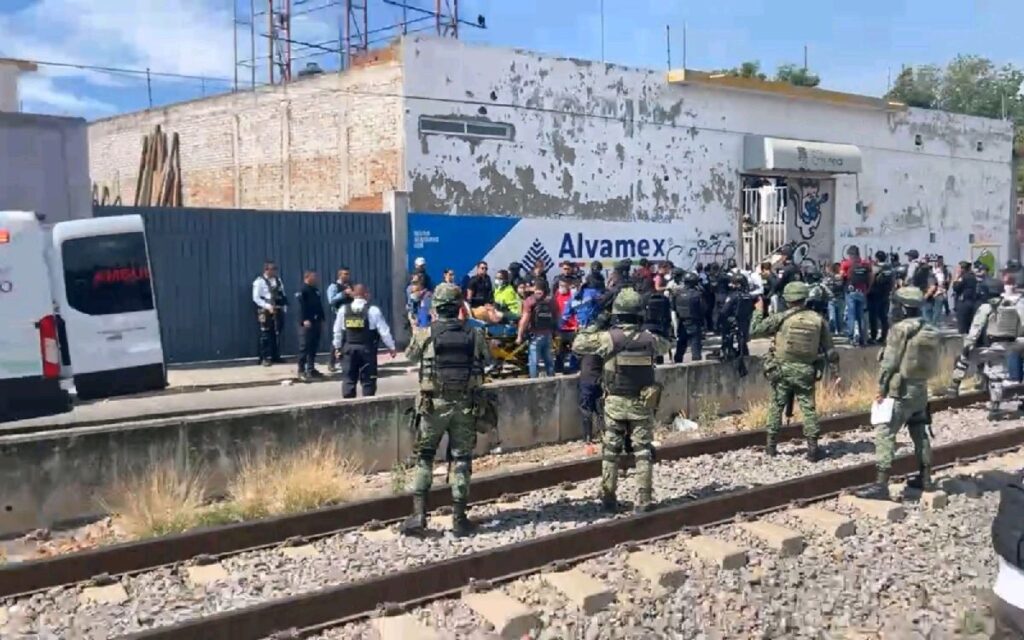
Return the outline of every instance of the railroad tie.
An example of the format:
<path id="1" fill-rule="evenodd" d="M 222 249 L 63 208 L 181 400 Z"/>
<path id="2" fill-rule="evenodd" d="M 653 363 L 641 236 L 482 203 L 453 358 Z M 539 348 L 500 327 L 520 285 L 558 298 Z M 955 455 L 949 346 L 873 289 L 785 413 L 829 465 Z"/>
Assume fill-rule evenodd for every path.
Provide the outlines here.
<path id="1" fill-rule="evenodd" d="M 906 512 L 902 505 L 891 501 L 861 498 L 853 495 L 842 495 L 839 500 L 840 504 L 855 509 L 860 513 L 871 517 L 889 522 L 897 522 L 902 520 L 906 516 Z"/>
<path id="2" fill-rule="evenodd" d="M 475 612 L 494 626 L 496 634 L 504 640 L 519 640 L 524 636 L 539 628 L 541 624 L 538 615 L 524 604 L 500 591 L 490 591 L 482 593 L 467 593 L 462 595 L 462 601 Z"/>
<path id="3" fill-rule="evenodd" d="M 729 570 L 741 568 L 747 563 L 747 550 L 735 544 L 705 535 L 698 535 L 685 540 L 684 544 L 695 556 L 705 562 L 716 566 L 721 569 Z"/>
<path id="4" fill-rule="evenodd" d="M 128 595 L 123 585 L 119 581 L 108 585 L 84 587 L 80 595 L 80 604 L 106 604 L 115 605 L 125 603 L 128 599 Z"/>
<path id="5" fill-rule="evenodd" d="M 294 560 L 299 560 L 317 557 L 321 554 L 313 545 L 305 544 L 306 545 L 292 546 L 286 546 L 280 548 L 282 554 L 287 557 Z"/>
<path id="6" fill-rule="evenodd" d="M 856 534 L 856 525 L 853 520 L 841 514 L 817 507 L 807 507 L 809 508 L 794 509 L 791 513 L 807 525 L 829 537 L 843 538 Z"/>
<path id="7" fill-rule="evenodd" d="M 375 530 L 364 529 L 359 532 L 368 540 L 376 542 L 385 542 L 396 539 L 398 535 L 394 530 L 388 527 Z"/>
<path id="8" fill-rule="evenodd" d="M 187 582 L 193 587 L 204 586 L 211 583 L 219 581 L 227 581 L 229 577 L 228 573 L 221 563 L 211 563 L 213 564 L 195 565 L 185 567 L 185 577 Z"/>
<path id="9" fill-rule="evenodd" d="M 786 557 L 798 555 L 802 553 L 805 544 L 803 535 L 799 532 L 773 523 L 763 521 L 739 522 L 739 528 L 745 531 L 765 544 L 780 555 Z"/>
<path id="10" fill-rule="evenodd" d="M 600 581 L 586 574 L 578 569 L 573 569 L 568 571 L 543 574 L 543 579 L 560 592 L 564 597 L 575 605 L 587 615 L 591 615 L 604 609 L 615 600 L 615 593 Z"/>
<path id="11" fill-rule="evenodd" d="M 930 510 L 939 510 L 948 506 L 948 495 L 945 491 L 937 490 L 939 491 L 922 492 L 920 500 L 921 503 L 924 508 Z"/>
<path id="12" fill-rule="evenodd" d="M 424 625 L 415 617 L 409 614 L 375 618 L 371 621 L 371 625 L 378 635 L 380 640 L 441 640 L 441 634 Z"/>
<path id="13" fill-rule="evenodd" d="M 447 530 L 453 528 L 453 516 L 450 514 L 435 515 L 437 514 L 429 516 L 428 522 L 438 528 Z"/>
<path id="14" fill-rule="evenodd" d="M 663 557 L 649 552 L 637 551 L 630 554 L 627 559 L 627 564 L 644 578 L 656 586 L 669 589 L 675 589 L 682 585 L 686 578 L 685 569 Z"/>

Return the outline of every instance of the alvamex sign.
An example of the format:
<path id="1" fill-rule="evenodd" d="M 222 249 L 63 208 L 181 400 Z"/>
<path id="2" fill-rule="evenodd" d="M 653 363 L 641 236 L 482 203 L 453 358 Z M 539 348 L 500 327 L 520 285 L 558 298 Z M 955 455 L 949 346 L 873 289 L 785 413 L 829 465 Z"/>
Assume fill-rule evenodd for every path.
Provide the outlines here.
<path id="1" fill-rule="evenodd" d="M 665 257 L 668 249 L 669 238 L 655 238 L 635 240 L 631 239 L 585 239 L 582 233 L 567 233 L 563 235 L 559 250 L 558 257 L 575 259 L 598 258 Z"/>

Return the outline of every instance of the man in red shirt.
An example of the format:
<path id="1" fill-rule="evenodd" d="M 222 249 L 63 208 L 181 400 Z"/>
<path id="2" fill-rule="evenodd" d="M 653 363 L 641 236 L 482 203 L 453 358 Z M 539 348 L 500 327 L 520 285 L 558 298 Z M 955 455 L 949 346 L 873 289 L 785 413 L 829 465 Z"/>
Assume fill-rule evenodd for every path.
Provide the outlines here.
<path id="1" fill-rule="evenodd" d="M 550 295 L 548 282 L 545 277 L 540 276 L 535 279 L 533 292 L 524 300 L 518 329 L 517 344 L 522 344 L 529 337 L 528 365 L 530 378 L 537 378 L 539 374 L 539 363 L 543 361 L 547 377 L 553 377 L 555 372 L 552 351 L 552 337 L 558 329 L 561 311 L 555 299 Z"/>
<path id="2" fill-rule="evenodd" d="M 576 295 L 575 282 L 569 278 L 560 278 L 557 284 L 557 289 L 553 297 L 559 311 L 559 345 L 555 358 L 555 373 L 573 373 L 576 369 L 577 359 L 571 351 L 571 346 L 578 327 L 578 321 L 575 314 L 571 312 L 573 299 Z M 567 367 L 565 362 L 567 357 L 569 361 Z"/>
<path id="3" fill-rule="evenodd" d="M 847 287 L 846 304 L 846 319 L 847 336 L 851 343 L 866 346 L 866 296 L 874 277 L 872 266 L 869 261 L 861 259 L 858 247 L 852 246 L 847 249 L 847 257 L 840 263 L 840 275 Z"/>

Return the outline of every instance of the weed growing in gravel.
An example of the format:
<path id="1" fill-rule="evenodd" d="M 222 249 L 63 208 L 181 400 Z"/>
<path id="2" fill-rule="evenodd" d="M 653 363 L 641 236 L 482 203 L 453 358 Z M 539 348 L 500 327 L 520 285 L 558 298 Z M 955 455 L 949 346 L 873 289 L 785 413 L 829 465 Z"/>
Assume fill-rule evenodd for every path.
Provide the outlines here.
<path id="1" fill-rule="evenodd" d="M 398 461 L 393 466 L 390 473 L 391 487 L 392 493 L 396 495 L 404 492 L 406 488 L 408 480 L 409 468 L 404 462 Z"/>
<path id="2" fill-rule="evenodd" d="M 958 623 L 956 631 L 959 634 L 970 636 L 985 633 L 986 631 L 985 614 L 976 609 L 969 609 L 963 613 Z"/>
<path id="3" fill-rule="evenodd" d="M 717 399 L 706 397 L 699 400 L 697 412 L 696 421 L 702 430 L 711 429 L 719 419 L 720 415 L 721 406 Z"/>
<path id="4" fill-rule="evenodd" d="M 817 412 L 821 415 L 833 415 L 846 413 L 866 411 L 870 409 L 877 392 L 877 384 L 876 371 L 866 371 L 860 373 L 847 382 L 841 380 L 839 384 L 827 383 L 819 383 L 816 388 L 816 395 L 815 400 Z"/>
<path id="5" fill-rule="evenodd" d="M 272 473 L 270 477 L 273 498 L 271 513 L 289 513 L 315 509 L 332 504 L 349 501 L 356 496 L 356 489 L 361 477 L 360 465 L 352 459 L 343 455 L 334 444 L 323 442 L 314 442 L 288 453 L 271 463 Z"/>
<path id="6" fill-rule="evenodd" d="M 102 506 L 109 512 L 115 514 L 119 525 L 132 537 L 145 538 L 182 532 L 194 526 L 206 496 L 207 476 L 202 470 L 185 470 L 172 461 L 163 461 L 145 471 L 133 473 L 116 483 L 101 501 Z"/>

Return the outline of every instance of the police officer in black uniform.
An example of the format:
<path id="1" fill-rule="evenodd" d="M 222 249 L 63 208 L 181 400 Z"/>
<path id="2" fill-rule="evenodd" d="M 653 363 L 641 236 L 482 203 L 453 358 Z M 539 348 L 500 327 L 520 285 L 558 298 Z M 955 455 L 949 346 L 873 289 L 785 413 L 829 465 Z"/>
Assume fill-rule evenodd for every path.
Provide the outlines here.
<path id="1" fill-rule="evenodd" d="M 315 271 L 309 270 L 304 273 L 303 286 L 296 295 L 299 305 L 299 319 L 300 353 L 298 361 L 298 376 L 300 380 L 307 382 L 315 378 L 324 377 L 315 367 L 315 361 L 321 338 L 325 313 L 321 295 L 318 285 L 318 277 Z"/>
<path id="2" fill-rule="evenodd" d="M 886 252 L 878 250 L 875 254 L 875 262 L 873 266 L 874 277 L 866 296 L 866 305 L 868 314 L 869 330 L 869 343 L 878 342 L 884 344 L 887 339 L 889 328 L 890 302 L 897 278 L 896 268 L 889 261 Z"/>
<path id="3" fill-rule="evenodd" d="M 375 395 L 377 387 L 377 352 L 380 342 L 386 346 L 392 358 L 396 356 L 395 342 L 379 308 L 369 302 L 369 292 L 363 284 L 357 284 L 352 291 L 353 301 L 341 307 L 335 320 L 333 346 L 340 351 L 342 378 L 342 397 L 347 398 L 356 398 L 357 383 L 361 386 L 363 397 L 369 397 Z"/>
<path id="4" fill-rule="evenodd" d="M 723 356 L 743 357 L 749 355 L 749 330 L 754 310 L 753 299 L 749 292 L 749 284 L 745 276 L 739 273 L 735 273 L 728 279 L 728 292 L 721 308 L 719 330 L 722 336 Z M 734 349 L 735 353 L 726 353 Z"/>
<path id="5" fill-rule="evenodd" d="M 644 313 L 642 329 L 659 335 L 667 340 L 671 340 L 672 326 L 672 303 L 663 291 L 652 290 L 643 295 Z M 659 356 L 655 359 L 657 364 L 661 364 L 665 361 L 663 356 Z"/>
<path id="6" fill-rule="evenodd" d="M 951 285 L 955 306 L 955 313 L 958 331 L 961 335 L 968 333 L 978 304 L 978 279 L 971 267 L 970 263 L 962 260 L 958 265 L 957 274 Z"/>
<path id="7" fill-rule="evenodd" d="M 675 290 L 673 298 L 673 306 L 676 314 L 677 324 L 677 345 L 673 360 L 677 363 L 682 363 L 688 344 L 691 350 L 691 361 L 702 361 L 702 342 L 705 317 L 704 300 L 699 277 L 695 272 L 686 272 L 683 276 L 682 285 Z"/>

